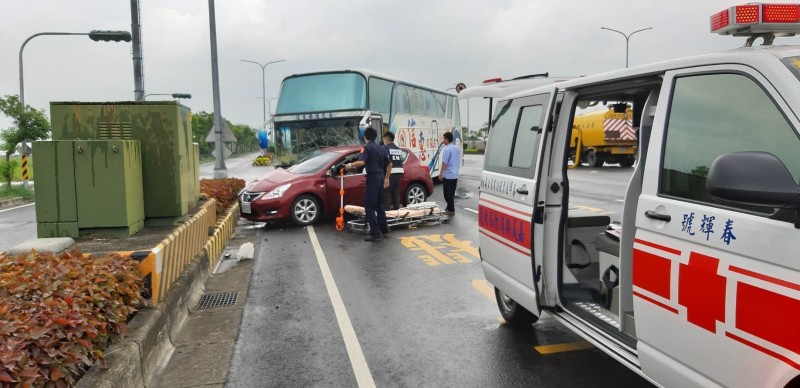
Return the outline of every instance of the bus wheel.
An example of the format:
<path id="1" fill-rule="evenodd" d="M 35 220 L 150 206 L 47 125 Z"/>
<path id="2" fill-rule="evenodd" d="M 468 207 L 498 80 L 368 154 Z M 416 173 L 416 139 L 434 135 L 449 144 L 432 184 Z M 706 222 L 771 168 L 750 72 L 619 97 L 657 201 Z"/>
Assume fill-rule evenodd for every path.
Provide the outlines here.
<path id="1" fill-rule="evenodd" d="M 293 201 L 290 212 L 290 215 L 292 222 L 299 226 L 307 226 L 315 223 L 321 217 L 321 207 L 319 202 L 315 197 L 308 195 L 302 195 Z"/>
<path id="2" fill-rule="evenodd" d="M 511 326 L 522 327 L 532 324 L 538 320 L 538 317 L 533 314 L 515 301 L 495 287 L 495 294 L 497 303 L 502 316 Z"/>
<path id="3" fill-rule="evenodd" d="M 424 187 L 418 183 L 412 183 L 406 188 L 405 201 L 405 205 L 415 204 L 425 202 L 427 198 L 426 191 Z"/>

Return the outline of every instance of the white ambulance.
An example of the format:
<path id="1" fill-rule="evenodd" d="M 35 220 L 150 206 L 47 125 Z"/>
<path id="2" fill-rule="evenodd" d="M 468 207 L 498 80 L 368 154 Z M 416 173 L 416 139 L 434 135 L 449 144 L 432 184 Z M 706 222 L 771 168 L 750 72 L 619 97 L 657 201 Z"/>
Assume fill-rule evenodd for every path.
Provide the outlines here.
<path id="1" fill-rule="evenodd" d="M 481 181 L 479 205 L 480 252 L 486 279 L 494 285 L 501 314 L 511 324 L 529 327 L 544 311 L 654 384 L 672 387 L 800 387 L 800 122 L 800 46 L 772 46 L 773 37 L 800 32 L 800 4 L 749 4 L 727 9 L 711 17 L 712 32 L 748 37 L 746 47 L 716 54 L 677 60 L 544 85 L 499 100 L 493 117 Z M 591 169 L 570 169 L 569 142 L 575 115 L 602 101 L 631 104 L 634 113 L 633 124 L 639 134 L 639 154 L 635 169 L 597 169 L 594 180 L 584 179 Z M 624 172 L 628 174 L 619 186 L 612 183 Z M 753 41 L 762 39 L 765 45 L 751 48 Z M 610 211 L 596 204 L 605 200 Z"/>

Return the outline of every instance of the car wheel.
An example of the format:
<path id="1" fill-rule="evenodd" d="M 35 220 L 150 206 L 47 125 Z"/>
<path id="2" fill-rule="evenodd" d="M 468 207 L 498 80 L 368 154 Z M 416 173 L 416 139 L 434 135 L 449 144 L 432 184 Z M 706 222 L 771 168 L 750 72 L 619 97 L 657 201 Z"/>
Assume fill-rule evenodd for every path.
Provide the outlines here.
<path id="1" fill-rule="evenodd" d="M 301 195 L 293 201 L 290 211 L 290 214 L 292 222 L 299 226 L 307 226 L 315 223 L 321 216 L 322 210 L 318 199 L 310 195 Z"/>
<path id="2" fill-rule="evenodd" d="M 500 291 L 499 289 L 495 288 L 495 293 L 497 304 L 503 318 L 507 321 L 509 325 L 521 327 L 529 325 L 537 321 L 538 317 L 533 314 L 515 301 L 507 295 Z"/>
<path id="3" fill-rule="evenodd" d="M 415 204 L 425 202 L 427 198 L 426 190 L 423 186 L 418 183 L 412 183 L 407 187 L 405 195 L 405 205 Z"/>

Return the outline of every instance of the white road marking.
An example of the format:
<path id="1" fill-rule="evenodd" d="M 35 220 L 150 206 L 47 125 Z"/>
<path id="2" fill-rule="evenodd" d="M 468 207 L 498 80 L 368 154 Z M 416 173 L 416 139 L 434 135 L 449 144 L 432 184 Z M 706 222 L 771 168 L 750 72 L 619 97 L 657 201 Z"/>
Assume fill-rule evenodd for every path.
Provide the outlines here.
<path id="1" fill-rule="evenodd" d="M 625 201 L 624 199 L 618 199 L 615 201 L 622 203 L 626 202 Z"/>
<path id="2" fill-rule="evenodd" d="M 478 211 L 470 208 L 463 208 L 465 210 L 476 214 L 480 213 Z"/>
<path id="3" fill-rule="evenodd" d="M 0 213 L 3 212 L 9 211 L 26 207 L 35 205 L 35 203 L 31 203 L 29 204 L 23 205 L 16 207 L 11 208 L 2 210 L 0 210 Z"/>
<path id="4" fill-rule="evenodd" d="M 314 230 L 313 226 L 308 226 L 307 228 L 323 277 L 338 322 L 358 385 L 361 388 L 373 388 L 376 386 L 370 371 L 344 304 Z"/>

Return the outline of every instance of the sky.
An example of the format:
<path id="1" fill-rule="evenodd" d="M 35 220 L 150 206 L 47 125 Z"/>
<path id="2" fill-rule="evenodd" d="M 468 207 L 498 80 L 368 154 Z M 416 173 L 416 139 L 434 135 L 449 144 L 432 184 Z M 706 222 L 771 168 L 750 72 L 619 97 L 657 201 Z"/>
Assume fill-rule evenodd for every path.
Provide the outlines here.
<path id="1" fill-rule="evenodd" d="M 710 34 L 709 19 L 712 14 L 745 1 L 715 0 L 601 0 L 495 0 L 217 0 L 215 7 L 222 116 L 235 124 L 262 125 L 261 68 L 242 59 L 262 62 L 286 60 L 266 67 L 266 98 L 277 97 L 282 79 L 292 74 L 333 69 L 365 69 L 442 90 L 461 82 L 473 87 L 492 77 L 511 78 L 523 75 L 549 72 L 551 76 L 583 76 L 614 70 L 625 67 L 625 37 L 600 28 L 605 27 L 627 32 L 649 27 L 654 29 L 635 34 L 630 40 L 629 62 L 633 66 L 742 47 L 744 38 Z M 49 114 L 49 101 L 129 101 L 135 99 L 131 43 L 94 42 L 83 36 L 41 36 L 29 41 L 24 50 L 24 79 L 26 103 Z M 194 111 L 213 112 L 208 0 L 140 0 L 145 93 L 190 93 L 193 97 L 182 102 Z M 132 27 L 130 0 L 1 0 L 0 5 L 0 51 L 7 54 L 0 57 L 0 96 L 19 93 L 19 49 L 27 37 L 40 32 L 87 32 L 91 30 L 128 30 Z M 488 117 L 487 101 L 472 99 L 467 117 L 467 101 L 462 101 L 462 124 L 477 130 Z M 778 39 L 775 44 L 800 44 L 800 37 Z M 0 130 L 11 126 L 11 120 L 0 116 Z M 148 100 L 171 98 L 151 95 Z"/>

